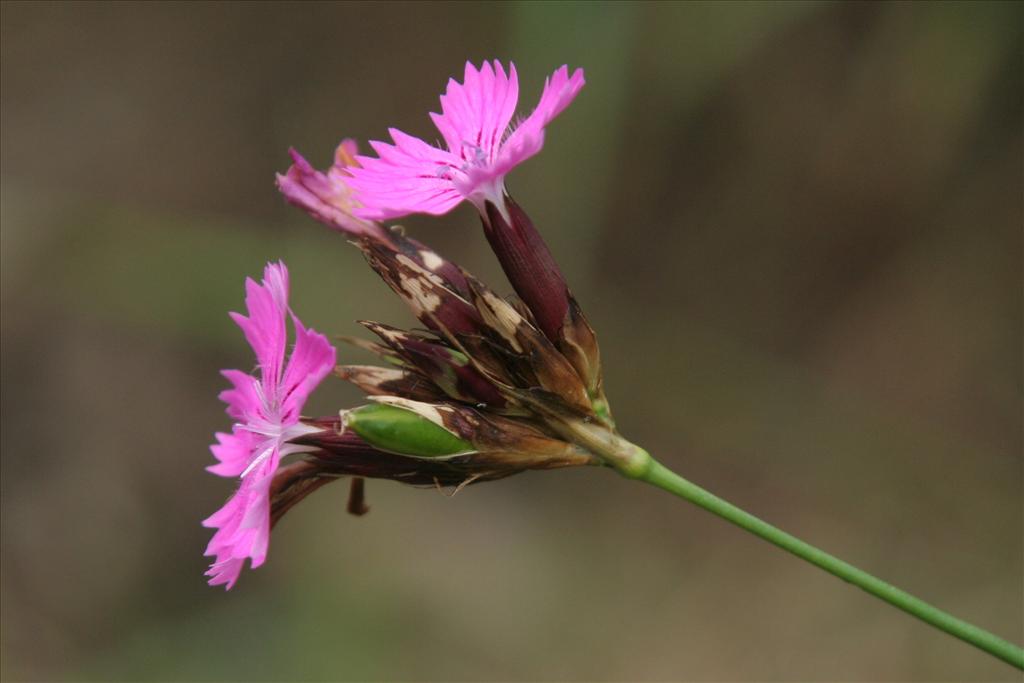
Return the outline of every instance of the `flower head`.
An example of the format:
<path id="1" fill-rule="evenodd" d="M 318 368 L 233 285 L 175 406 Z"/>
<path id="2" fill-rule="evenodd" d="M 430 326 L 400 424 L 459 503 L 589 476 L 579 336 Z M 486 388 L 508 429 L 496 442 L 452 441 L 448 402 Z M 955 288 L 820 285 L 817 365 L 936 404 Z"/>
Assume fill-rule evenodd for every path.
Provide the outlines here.
<path id="1" fill-rule="evenodd" d="M 505 175 L 520 163 L 536 154 L 543 147 L 545 126 L 572 102 L 584 84 L 583 69 L 576 69 L 570 77 L 567 65 L 558 68 L 546 82 L 538 106 L 518 125 L 510 129 L 518 98 L 518 80 L 515 66 L 510 63 L 508 75 L 499 61 L 478 68 L 467 61 L 463 84 L 450 78 L 445 95 L 441 95 L 441 114 L 431 113 L 431 117 L 444 139 L 447 149 L 440 149 L 394 128 L 388 130 L 394 143 L 370 142 L 380 158 L 357 156 L 360 166 L 350 168 L 348 181 L 363 207 L 355 209 L 356 215 L 373 220 L 387 220 L 413 213 L 444 214 L 464 200 L 469 200 L 484 214 L 487 200 L 501 207 Z"/>
<path id="2" fill-rule="evenodd" d="M 202 523 L 217 530 L 206 549 L 206 555 L 216 557 L 207 573 L 210 585 L 234 585 L 247 557 L 254 569 L 265 561 L 270 533 L 270 491 L 275 472 L 283 456 L 309 449 L 288 442 L 318 430 L 300 423 L 301 408 L 313 390 L 335 366 L 335 351 L 324 336 L 305 328 L 288 306 L 289 282 L 288 271 L 283 263 L 267 264 L 262 284 L 246 279 L 247 316 L 232 312 L 232 317 L 243 331 L 257 358 L 256 376 L 237 370 L 224 370 L 223 374 L 233 386 L 219 395 L 227 405 L 226 413 L 236 420 L 231 433 L 219 433 L 211 451 L 219 462 L 207 469 L 217 475 L 242 478 L 238 490 L 223 507 Z M 286 362 L 287 316 L 293 321 L 295 339 L 294 347 Z"/>

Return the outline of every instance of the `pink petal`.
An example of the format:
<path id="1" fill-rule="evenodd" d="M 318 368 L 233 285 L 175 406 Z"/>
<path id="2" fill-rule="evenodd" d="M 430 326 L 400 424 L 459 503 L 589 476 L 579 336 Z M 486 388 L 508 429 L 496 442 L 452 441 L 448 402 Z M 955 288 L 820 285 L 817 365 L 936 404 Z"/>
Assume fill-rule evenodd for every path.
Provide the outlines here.
<path id="1" fill-rule="evenodd" d="M 585 83 L 583 70 L 578 68 L 569 77 L 567 65 L 562 65 L 546 82 L 540 100 L 536 108 L 509 136 L 502 147 L 495 169 L 506 173 L 521 162 L 539 152 L 543 145 L 544 128 L 574 100 Z"/>
<path id="2" fill-rule="evenodd" d="M 241 486 L 222 508 L 205 520 L 202 525 L 218 529 L 207 546 L 205 554 L 215 558 L 207 574 L 210 578 L 210 585 L 227 584 L 228 590 L 233 586 L 247 557 L 253 569 L 260 566 L 265 560 L 269 543 L 270 529 L 270 510 L 269 489 L 280 459 L 280 453 L 275 449 L 269 458 L 243 478 Z"/>
<path id="3" fill-rule="evenodd" d="M 219 395 L 219 399 L 228 404 L 226 411 L 228 415 L 237 420 L 245 421 L 259 415 L 262 407 L 257 387 L 259 380 L 239 370 L 222 370 L 221 374 L 232 383 L 233 388 L 222 391 Z"/>
<path id="4" fill-rule="evenodd" d="M 235 313 L 230 314 L 243 331 L 257 358 L 260 368 L 262 389 L 268 395 L 274 395 L 280 378 L 286 343 L 285 312 L 287 308 L 288 292 L 288 272 L 283 263 L 266 265 L 262 284 L 257 284 L 251 279 L 246 279 L 248 317 Z"/>
<path id="5" fill-rule="evenodd" d="M 349 182 L 364 207 L 355 211 L 358 216 L 369 219 L 383 220 L 420 212 L 438 215 L 446 213 L 460 202 L 461 198 L 449 179 L 452 167 L 461 164 L 461 160 L 448 152 L 432 147 L 423 141 L 396 129 L 389 129 L 394 145 L 376 141 L 370 143 L 380 158 L 356 156 L 362 167 L 350 169 L 353 177 Z"/>
<path id="6" fill-rule="evenodd" d="M 370 143 L 381 158 L 393 164 L 408 164 L 410 168 L 425 168 L 429 170 L 429 175 L 436 175 L 437 168 L 447 168 L 460 163 L 459 159 L 451 153 L 438 149 L 415 137 L 407 134 L 396 128 L 390 128 L 389 132 L 394 142 L 393 146 L 382 143 Z"/>
<path id="7" fill-rule="evenodd" d="M 285 371 L 281 387 L 282 391 L 282 422 L 289 425 L 297 422 L 304 404 L 308 397 L 316 387 L 334 368 L 337 353 L 324 336 L 312 330 L 307 330 L 294 314 L 292 318 L 296 336 L 296 341 Z"/>
<path id="8" fill-rule="evenodd" d="M 222 560 L 218 560 L 214 562 L 206 573 L 206 576 L 211 577 L 208 584 L 214 586 L 226 584 L 226 590 L 230 590 L 237 581 L 244 566 L 244 560 L 228 557 Z"/>
<path id="9" fill-rule="evenodd" d="M 518 98 L 518 80 L 514 65 L 510 65 L 510 73 L 507 77 L 501 63 L 496 60 L 491 64 L 485 62 L 478 71 L 469 61 L 466 65 L 463 85 L 450 78 L 445 95 L 441 96 L 442 114 L 431 113 L 431 118 L 445 139 L 450 152 L 466 160 L 473 160 L 477 151 L 488 162 L 495 158 L 503 136 L 513 116 Z"/>
<path id="10" fill-rule="evenodd" d="M 283 310 L 288 307 L 289 291 L 289 276 L 287 268 L 283 262 L 279 261 L 277 264 L 269 263 L 265 266 L 263 284 L 273 298 L 275 304 L 277 309 Z"/>
<path id="11" fill-rule="evenodd" d="M 215 435 L 218 443 L 211 445 L 210 450 L 220 463 L 205 468 L 211 472 L 220 476 L 231 477 L 238 476 L 250 465 L 255 440 L 252 433 L 242 428 L 237 428 L 231 433 L 219 433 Z"/>

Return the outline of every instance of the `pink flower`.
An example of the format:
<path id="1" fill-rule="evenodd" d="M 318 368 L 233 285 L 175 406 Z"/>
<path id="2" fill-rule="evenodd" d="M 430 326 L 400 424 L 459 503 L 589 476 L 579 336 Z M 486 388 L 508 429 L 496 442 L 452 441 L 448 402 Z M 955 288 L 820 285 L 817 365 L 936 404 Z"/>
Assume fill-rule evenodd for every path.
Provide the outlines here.
<path id="1" fill-rule="evenodd" d="M 348 168 L 356 164 L 355 157 L 358 151 L 356 142 L 345 138 L 336 149 L 334 163 L 326 172 L 318 171 L 294 149 L 289 150 L 293 163 L 286 173 L 276 175 L 277 186 L 288 202 L 304 210 L 316 219 L 327 225 L 351 236 L 384 237 L 385 233 L 380 225 L 357 217 L 352 213 L 356 206 L 346 182 L 349 178 Z"/>
<path id="2" fill-rule="evenodd" d="M 247 557 L 254 569 L 265 561 L 270 533 L 270 485 L 282 457 L 308 449 L 288 443 L 294 438 L 320 430 L 300 423 L 300 412 L 309 394 L 335 366 L 335 351 L 324 336 L 305 328 L 288 306 L 289 282 L 288 271 L 283 263 L 266 265 L 262 285 L 247 278 L 246 286 L 248 317 L 233 312 L 231 316 L 243 331 L 257 358 L 259 373 L 255 377 L 238 370 L 225 370 L 221 373 L 234 385 L 219 395 L 227 405 L 226 413 L 236 420 L 231 433 L 218 433 L 211 451 L 219 462 L 206 469 L 224 477 L 241 476 L 241 483 L 237 491 L 223 507 L 203 522 L 204 526 L 217 529 L 204 554 L 216 557 L 207 574 L 210 585 L 226 584 L 229 590 L 238 578 Z M 286 364 L 287 327 L 286 318 L 290 313 L 295 332 L 294 347 Z"/>
<path id="3" fill-rule="evenodd" d="M 543 145 L 545 126 L 570 104 L 584 84 L 583 70 L 578 68 L 570 77 L 567 66 L 562 66 L 546 81 L 539 103 L 532 113 L 518 125 L 510 128 L 518 97 L 518 80 L 514 64 L 510 64 L 508 76 L 497 60 L 493 64 L 485 63 L 479 70 L 467 61 L 463 84 L 450 78 L 445 95 L 440 97 L 442 114 L 431 113 L 431 117 L 444 139 L 448 149 L 439 149 L 394 128 L 389 130 L 394 145 L 372 140 L 371 145 L 380 158 L 356 156 L 361 166 L 348 169 L 352 177 L 347 180 L 363 207 L 355 209 L 356 215 L 373 220 L 388 220 L 412 213 L 445 214 L 464 200 L 469 200 L 486 216 L 485 204 L 489 201 L 499 207 L 503 207 L 504 178 L 515 166 L 539 152 Z"/>

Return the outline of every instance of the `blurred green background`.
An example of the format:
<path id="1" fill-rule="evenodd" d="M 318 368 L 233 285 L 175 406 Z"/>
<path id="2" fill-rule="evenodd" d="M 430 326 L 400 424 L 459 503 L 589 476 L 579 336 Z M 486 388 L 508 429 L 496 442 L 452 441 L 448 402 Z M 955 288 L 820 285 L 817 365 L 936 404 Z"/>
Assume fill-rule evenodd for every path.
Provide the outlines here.
<path id="1" fill-rule="evenodd" d="M 307 324 L 329 333 L 358 334 L 360 317 L 406 326 L 413 320 L 344 240 L 284 204 L 272 184 L 292 144 L 322 168 L 340 137 L 381 138 L 389 125 L 436 140 L 427 113 L 466 59 L 513 59 L 523 79 L 521 112 L 530 111 L 545 76 L 562 63 L 586 68 L 587 88 L 550 129 L 544 152 L 510 175 L 509 188 L 546 235 L 603 342 L 609 396 L 625 434 L 695 481 L 776 524 L 1005 637 L 1023 641 L 1021 301 L 1022 6 L 1009 3 L 48 4 L 4 2 L 2 10 L 2 671 L 5 680 L 659 680 L 1021 680 L 1009 668 L 680 501 L 599 470 L 528 474 L 447 497 L 386 482 L 369 482 L 369 516 L 346 516 L 344 485 L 327 487 L 293 510 L 275 530 L 269 561 L 227 594 L 204 584 L 206 531 L 198 523 L 228 496 L 232 483 L 205 473 L 212 433 L 229 425 L 218 399 L 220 367 L 250 367 L 250 352 L 225 312 L 242 307 L 242 280 L 280 256 L 292 268 L 294 305 Z M 508 292 L 470 207 L 441 219 L 409 218 L 407 230 Z M 309 412 L 325 414 L 360 401 L 356 391 L 331 381 L 313 399 Z"/>

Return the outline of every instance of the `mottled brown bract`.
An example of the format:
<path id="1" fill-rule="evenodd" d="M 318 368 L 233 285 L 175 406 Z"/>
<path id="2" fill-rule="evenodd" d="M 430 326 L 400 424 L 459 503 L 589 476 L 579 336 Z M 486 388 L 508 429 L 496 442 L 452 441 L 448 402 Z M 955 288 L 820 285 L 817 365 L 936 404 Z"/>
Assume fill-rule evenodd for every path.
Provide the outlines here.
<path id="1" fill-rule="evenodd" d="M 460 438 L 470 442 L 478 451 L 473 457 L 477 463 L 488 463 L 496 467 L 511 467 L 517 469 L 549 469 L 561 467 L 598 464 L 596 458 L 586 451 L 566 441 L 548 434 L 542 424 L 530 420 L 504 417 L 484 410 L 453 403 L 434 404 L 393 396 L 378 396 L 376 401 L 412 411 L 452 432 Z"/>
<path id="2" fill-rule="evenodd" d="M 606 464 L 597 453 L 616 438 L 601 388 L 600 365 L 596 339 L 554 265 L 530 264 L 528 250 L 544 244 L 517 206 L 512 220 L 522 229 L 517 234 L 523 250 L 515 258 L 520 279 L 538 273 L 540 289 L 515 286 L 521 298 L 504 299 L 465 271 L 419 243 L 392 231 L 393 243 L 367 239 L 356 242 L 377 274 L 403 299 L 428 330 L 408 331 L 370 320 L 362 322 L 380 341 L 344 340 L 383 359 L 388 366 L 342 365 L 334 374 L 362 389 L 372 401 L 398 408 L 390 424 L 387 411 L 380 412 L 379 437 L 344 427 L 344 418 L 321 418 L 304 422 L 321 430 L 294 441 L 313 450 L 300 462 L 282 469 L 280 481 L 275 480 L 275 516 L 323 483 L 344 476 L 393 480 L 416 486 L 457 487 L 506 477 L 527 470 Z M 440 457 L 426 454 L 413 443 L 394 438 L 389 430 L 407 422 L 408 412 L 437 425 L 472 448 Z M 557 292 L 553 303 L 543 299 L 549 291 Z M 544 246 L 535 257 L 551 258 Z M 559 316 L 558 326 L 552 323 L 554 312 Z"/>
<path id="3" fill-rule="evenodd" d="M 453 333 L 472 333 L 480 327 L 479 315 L 474 308 L 460 293 L 459 283 L 447 278 L 451 268 L 431 268 L 423 263 L 422 253 L 418 257 L 390 249 L 384 244 L 367 239 L 358 243 L 370 265 L 381 277 L 406 303 L 423 323 L 433 330 L 446 329 Z"/>
<path id="4" fill-rule="evenodd" d="M 340 418 L 325 417 L 307 421 L 311 425 L 321 427 L 322 431 L 297 439 L 295 443 L 316 448 L 314 452 L 306 456 L 303 461 L 311 466 L 303 475 L 324 479 L 351 476 L 379 479 L 388 479 L 416 486 L 458 486 L 471 476 L 482 473 L 476 468 L 467 470 L 455 459 L 442 461 L 410 457 L 375 449 L 353 432 L 344 430 Z M 506 476 L 522 470 L 502 472 L 500 476 Z"/>
<path id="5" fill-rule="evenodd" d="M 504 478 L 530 469 L 547 469 L 602 464 L 594 455 L 574 444 L 551 436 L 538 424 L 489 414 L 471 407 L 448 403 L 431 404 L 393 396 L 381 396 L 378 400 L 415 412 L 432 420 L 473 443 L 476 451 L 444 459 L 414 457 L 380 450 L 368 444 L 355 433 L 345 430 L 340 418 L 305 419 L 306 423 L 321 430 L 295 440 L 296 445 L 309 447 L 314 450 L 299 460 L 280 467 L 276 473 L 271 488 L 271 525 L 275 525 L 288 510 L 315 490 L 342 477 L 387 479 L 414 486 L 461 488 L 468 485 Z M 365 508 L 358 493 L 350 501 L 349 511 L 356 515 Z"/>
<path id="6" fill-rule="evenodd" d="M 587 386 L 571 363 L 534 324 L 533 317 L 524 315 L 513 305 L 461 270 L 457 281 L 451 280 L 455 267 L 432 252 L 417 251 L 418 259 L 374 241 L 361 244 L 371 265 L 407 303 L 420 320 L 432 330 L 437 337 L 403 331 L 378 323 L 364 322 L 403 363 L 404 369 L 412 368 L 432 380 L 444 394 L 463 403 L 482 404 L 502 413 L 521 413 L 523 405 L 516 397 L 525 392 L 537 392 L 560 397 L 566 411 L 582 417 L 595 416 Z M 423 261 L 436 266 L 431 270 Z"/>
<path id="7" fill-rule="evenodd" d="M 392 231 L 392 239 L 400 252 L 439 277 L 447 287 L 458 294 L 465 296 L 468 292 L 466 280 L 462 269 L 457 265 L 444 259 L 434 251 L 416 240 L 406 237 L 399 231 Z"/>
<path id="8" fill-rule="evenodd" d="M 361 338 L 343 335 L 337 335 L 335 339 L 353 347 L 365 350 L 393 365 L 402 366 L 402 359 L 392 351 L 389 347 L 367 340 Z"/>
<path id="9" fill-rule="evenodd" d="M 570 297 L 569 313 L 565 324 L 562 328 L 558 346 L 567 359 L 580 374 L 585 384 L 593 407 L 599 418 L 610 427 L 615 428 L 611 413 L 610 406 L 604 393 L 600 353 L 596 334 L 584 316 L 575 298 Z"/>
<path id="10" fill-rule="evenodd" d="M 412 367 L 433 382 L 441 392 L 456 400 L 475 404 L 482 403 L 497 409 L 505 407 L 506 403 L 498 389 L 470 363 L 465 354 L 448 346 L 436 337 L 404 331 L 379 323 L 360 321 L 369 329 L 380 337 L 408 367 Z"/>
<path id="11" fill-rule="evenodd" d="M 355 385 L 369 396 L 386 395 L 401 395 L 423 401 L 442 401 L 446 396 L 435 384 L 418 372 L 398 368 L 363 365 L 344 365 L 336 368 L 335 372 L 336 376 Z"/>
<path id="12" fill-rule="evenodd" d="M 477 451 L 444 459 L 413 457 L 375 449 L 350 430 L 345 430 L 340 418 L 323 418 L 304 420 L 309 425 L 319 427 L 321 431 L 296 439 L 294 443 L 316 449 L 302 460 L 280 469 L 274 485 L 283 511 L 294 504 L 293 498 L 315 490 L 311 479 L 321 480 L 316 487 L 342 476 L 388 479 L 415 486 L 459 486 L 502 478 L 530 469 L 543 469 L 598 464 L 594 456 L 571 444 L 545 435 L 531 426 L 493 416 L 486 416 L 471 409 L 440 405 L 445 415 L 443 424 L 462 434 L 472 434 Z M 388 403 L 405 407 L 415 406 L 422 414 L 430 414 L 430 405 L 389 397 Z"/>
<path id="13" fill-rule="evenodd" d="M 584 416 L 593 414 L 585 386 L 576 371 L 550 341 L 509 303 L 475 281 L 471 281 L 473 302 L 487 325 L 487 331 L 495 342 L 504 346 L 508 383 L 517 388 L 529 390 L 538 389 L 559 396 L 570 410 Z"/>

